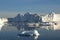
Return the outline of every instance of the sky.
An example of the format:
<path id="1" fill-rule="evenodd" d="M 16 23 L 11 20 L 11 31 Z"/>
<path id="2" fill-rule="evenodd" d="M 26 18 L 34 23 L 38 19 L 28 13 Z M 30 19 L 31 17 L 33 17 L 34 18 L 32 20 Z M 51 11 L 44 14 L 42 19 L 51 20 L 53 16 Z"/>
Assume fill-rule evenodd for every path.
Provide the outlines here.
<path id="1" fill-rule="evenodd" d="M 23 14 L 27 12 L 36 13 L 43 14 L 50 13 L 50 10 L 52 10 L 52 8 L 54 12 L 59 13 L 60 13 L 60 0 L 0 0 L 0 17 L 12 17 L 17 15 L 18 13 Z"/>

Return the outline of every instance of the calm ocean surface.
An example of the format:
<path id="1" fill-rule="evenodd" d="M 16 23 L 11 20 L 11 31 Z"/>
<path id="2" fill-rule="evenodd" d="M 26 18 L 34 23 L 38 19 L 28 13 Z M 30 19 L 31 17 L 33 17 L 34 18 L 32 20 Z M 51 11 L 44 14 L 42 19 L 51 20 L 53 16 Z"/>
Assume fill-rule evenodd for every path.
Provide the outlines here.
<path id="1" fill-rule="evenodd" d="M 33 38 L 25 37 L 21 37 L 19 38 L 17 37 L 18 31 L 16 27 L 6 27 L 8 26 L 4 27 L 3 27 L 1 32 L 0 30 L 0 40 L 33 40 Z M 48 31 L 44 29 L 45 30 L 41 29 L 37 30 L 39 31 L 40 35 L 38 39 L 36 40 L 60 40 L 60 30 L 56 31 L 50 31 L 52 30 Z"/>

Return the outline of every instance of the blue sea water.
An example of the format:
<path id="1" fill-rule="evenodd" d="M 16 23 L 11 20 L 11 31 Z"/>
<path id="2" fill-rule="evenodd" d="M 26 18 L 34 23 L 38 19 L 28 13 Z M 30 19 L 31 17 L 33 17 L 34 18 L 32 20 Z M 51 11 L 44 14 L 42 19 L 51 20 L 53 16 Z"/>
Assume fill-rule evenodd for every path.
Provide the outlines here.
<path id="1" fill-rule="evenodd" d="M 8 28 L 4 28 L 2 29 L 4 30 L 0 31 L 0 40 L 33 40 L 33 38 L 31 37 L 21 37 L 19 38 L 17 37 L 18 31 L 14 26 L 14 28 L 12 27 L 13 28 L 8 27 L 10 28 L 6 27 Z M 36 40 L 60 40 L 60 30 L 55 31 L 51 31 L 43 30 L 39 29 L 38 32 L 39 30 L 40 35 L 38 39 Z"/>
<path id="2" fill-rule="evenodd" d="M 33 40 L 33 38 L 24 37 L 18 38 L 17 36 L 17 32 L 0 32 L 0 40 Z M 49 37 L 46 35 L 44 36 L 39 36 L 38 40 L 60 40 L 60 37 L 56 37 L 55 35 L 55 38 L 52 34 L 53 37 Z"/>

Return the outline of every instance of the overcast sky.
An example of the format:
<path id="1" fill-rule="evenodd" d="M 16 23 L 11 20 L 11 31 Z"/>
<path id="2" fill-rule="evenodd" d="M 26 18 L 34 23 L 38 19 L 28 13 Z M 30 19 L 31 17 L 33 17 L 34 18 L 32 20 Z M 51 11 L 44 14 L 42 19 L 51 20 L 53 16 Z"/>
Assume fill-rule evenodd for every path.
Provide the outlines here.
<path id="1" fill-rule="evenodd" d="M 0 17 L 8 17 L 12 16 L 10 17 L 17 15 L 15 14 L 22 13 L 20 14 L 24 13 L 23 14 L 27 12 L 37 13 L 41 13 L 39 14 L 44 13 L 49 13 L 52 8 L 56 13 L 60 13 L 60 0 L 0 0 Z"/>

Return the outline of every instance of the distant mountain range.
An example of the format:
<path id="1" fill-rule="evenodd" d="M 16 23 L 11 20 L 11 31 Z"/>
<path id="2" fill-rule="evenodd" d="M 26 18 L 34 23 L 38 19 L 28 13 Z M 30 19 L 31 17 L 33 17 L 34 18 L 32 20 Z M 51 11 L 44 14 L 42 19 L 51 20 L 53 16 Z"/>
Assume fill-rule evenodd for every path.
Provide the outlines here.
<path id="1" fill-rule="evenodd" d="M 23 15 L 18 14 L 16 17 L 12 18 L 0 18 L 0 31 L 2 27 L 3 26 L 7 24 L 14 26 L 16 26 L 20 31 L 20 26 L 22 28 L 23 27 L 27 27 L 25 26 L 32 27 L 30 26 L 35 27 L 36 27 L 44 28 L 48 30 L 50 29 L 53 30 L 60 30 L 60 26 L 59 28 L 60 22 L 60 17 L 59 19 L 60 15 L 60 14 L 56 14 L 53 12 L 50 13 L 44 16 L 43 16 L 36 14 L 32 14 L 28 12 Z M 40 27 L 40 26 L 41 26 L 42 27 Z M 45 26 L 46 26 L 46 27 L 45 28 Z M 49 27 L 48 28 L 48 26 L 49 26 Z"/>

